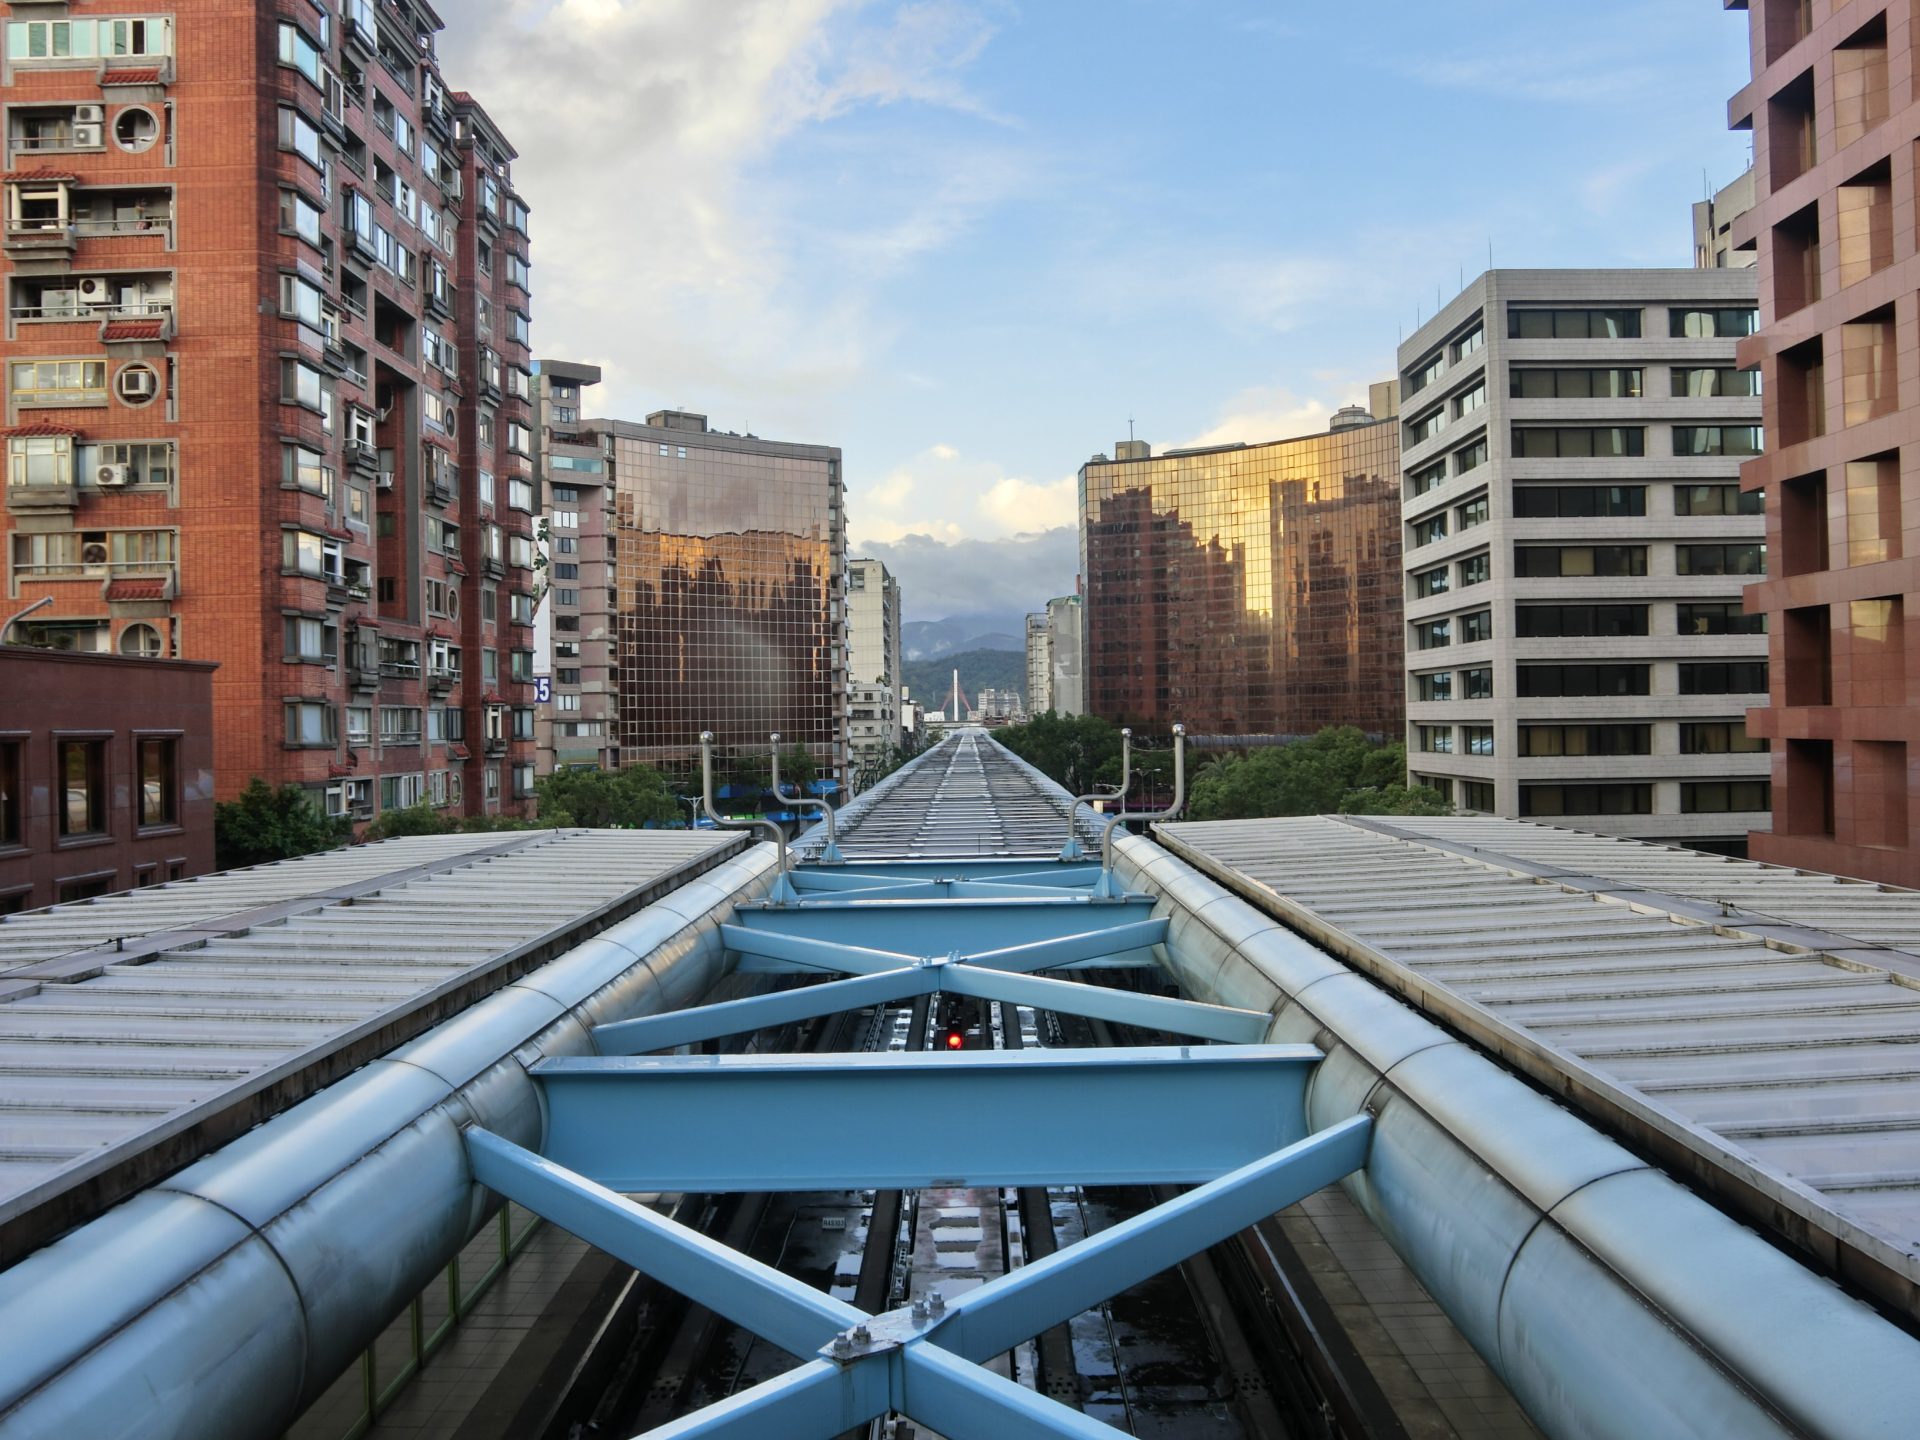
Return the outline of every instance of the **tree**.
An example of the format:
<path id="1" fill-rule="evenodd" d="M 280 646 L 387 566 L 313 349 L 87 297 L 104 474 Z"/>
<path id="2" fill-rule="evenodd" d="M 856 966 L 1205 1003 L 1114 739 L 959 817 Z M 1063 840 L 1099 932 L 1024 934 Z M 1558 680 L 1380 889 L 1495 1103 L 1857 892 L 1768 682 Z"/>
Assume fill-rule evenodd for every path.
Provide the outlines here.
<path id="1" fill-rule="evenodd" d="M 1407 787 L 1404 744 L 1374 745 L 1355 727 L 1328 727 L 1309 739 L 1215 761 L 1193 781 L 1189 817 L 1204 820 L 1331 813 L 1432 815 L 1452 813 L 1450 805 L 1431 787 Z"/>
<path id="2" fill-rule="evenodd" d="M 443 816 L 424 800 L 408 807 L 385 811 L 367 828 L 363 838 L 369 842 L 402 837 L 451 833 L 461 828 L 459 820 Z"/>
<path id="3" fill-rule="evenodd" d="M 814 758 L 806 745 L 796 743 L 789 746 L 781 757 L 780 766 L 782 786 L 789 795 L 798 794 L 802 796 L 806 794 L 806 785 L 817 777 L 818 771 Z"/>
<path id="4" fill-rule="evenodd" d="M 218 803 L 215 808 L 216 867 L 222 869 L 250 866 L 335 848 L 352 840 L 352 822 L 345 817 L 331 818 L 325 815 L 306 791 L 290 783 L 275 789 L 255 776 L 235 801 Z"/>
<path id="5" fill-rule="evenodd" d="M 536 783 L 540 823 L 544 826 L 594 828 L 640 828 L 649 821 L 669 824 L 681 816 L 679 804 L 658 772 L 641 764 L 615 771 L 563 770 L 540 778 Z"/>
<path id="6" fill-rule="evenodd" d="M 1089 793 L 1096 783 L 1118 784 L 1121 743 L 1118 729 L 1103 719 L 1088 715 L 1062 716 L 1050 710 L 1023 724 L 996 730 L 994 738 L 1074 795 Z"/>

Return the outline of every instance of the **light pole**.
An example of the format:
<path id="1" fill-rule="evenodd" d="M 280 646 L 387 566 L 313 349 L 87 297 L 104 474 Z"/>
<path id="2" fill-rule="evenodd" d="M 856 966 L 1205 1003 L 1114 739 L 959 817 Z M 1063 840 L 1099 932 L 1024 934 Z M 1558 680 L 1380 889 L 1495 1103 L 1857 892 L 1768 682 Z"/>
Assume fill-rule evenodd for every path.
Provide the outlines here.
<path id="1" fill-rule="evenodd" d="M 15 614 L 0 627 L 0 646 L 9 643 L 8 637 L 14 625 L 35 611 L 53 603 L 54 599 L 53 595 L 47 595 L 29 605 Z"/>

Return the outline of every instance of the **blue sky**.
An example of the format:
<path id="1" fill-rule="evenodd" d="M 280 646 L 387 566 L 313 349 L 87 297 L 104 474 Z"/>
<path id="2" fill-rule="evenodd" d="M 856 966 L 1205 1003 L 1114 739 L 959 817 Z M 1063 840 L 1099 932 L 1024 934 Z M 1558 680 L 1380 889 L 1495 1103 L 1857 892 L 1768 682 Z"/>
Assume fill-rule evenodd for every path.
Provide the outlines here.
<path id="1" fill-rule="evenodd" d="M 607 368 L 598 412 L 633 417 L 667 404 L 706 411 L 718 427 L 843 447 L 852 542 L 900 574 L 909 619 L 1018 614 L 1073 585 L 1073 473 L 1135 425 L 1156 446 L 1305 434 L 1391 369 L 1397 338 L 1487 264 L 1513 267 L 1687 265 L 1690 203 L 1746 166 L 1747 137 L 1725 131 L 1726 98 L 1746 80 L 1746 17 L 1710 0 L 1352 0 L 1342 5 L 1205 0 L 461 0 L 440 52 L 452 84 L 475 93 L 522 151 L 515 179 L 534 209 L 535 350 Z"/>

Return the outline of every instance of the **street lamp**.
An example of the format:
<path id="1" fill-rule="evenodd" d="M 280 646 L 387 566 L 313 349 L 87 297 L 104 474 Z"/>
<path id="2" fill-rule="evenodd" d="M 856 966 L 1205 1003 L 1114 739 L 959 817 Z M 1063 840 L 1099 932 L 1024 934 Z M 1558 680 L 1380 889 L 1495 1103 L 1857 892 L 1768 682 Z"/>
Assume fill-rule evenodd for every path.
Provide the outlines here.
<path id="1" fill-rule="evenodd" d="M 7 638 L 14 625 L 35 611 L 53 603 L 54 599 L 53 595 L 47 595 L 29 605 L 15 614 L 0 627 L 0 645 L 11 643 Z"/>

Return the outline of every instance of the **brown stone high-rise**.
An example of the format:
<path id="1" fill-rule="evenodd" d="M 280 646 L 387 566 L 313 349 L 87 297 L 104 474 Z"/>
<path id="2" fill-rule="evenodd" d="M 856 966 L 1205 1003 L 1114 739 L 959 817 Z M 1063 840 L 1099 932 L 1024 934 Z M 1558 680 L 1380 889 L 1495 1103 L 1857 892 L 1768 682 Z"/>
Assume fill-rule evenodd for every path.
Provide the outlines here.
<path id="1" fill-rule="evenodd" d="M 1920 232 L 1915 203 L 1920 134 L 1920 57 L 1915 0 L 1752 0 L 1749 16 L 1753 80 L 1730 103 L 1731 124 L 1754 133 L 1756 205 L 1733 226 L 1734 244 L 1757 248 L 1761 331 L 1739 346 L 1739 363 L 1762 369 L 1767 452 L 1743 466 L 1742 485 L 1766 491 L 1770 578 L 1748 590 L 1748 605 L 1768 616 L 1772 665 L 1769 707 L 1751 712 L 1749 730 L 1773 741 L 1773 831 L 1751 838 L 1755 858 L 1906 885 L 1920 885 L 1920 854 L 1913 845 L 1920 758 L 1920 670 L 1905 612 L 1920 599 Z"/>
<path id="2" fill-rule="evenodd" d="M 116 15 L 46 4 L 4 4 L 6 112 L 6 615 L 44 600 L 7 638 L 65 648 L 215 661 L 216 772 L 224 796 L 256 777 L 306 786 L 328 809 L 362 818 L 423 799 L 451 813 L 523 812 L 533 776 L 532 643 L 533 542 L 527 212 L 509 184 L 513 150 L 476 101 L 444 89 L 433 50 L 441 19 L 421 0 L 343 0 L 338 6 L 207 0 Z"/>

